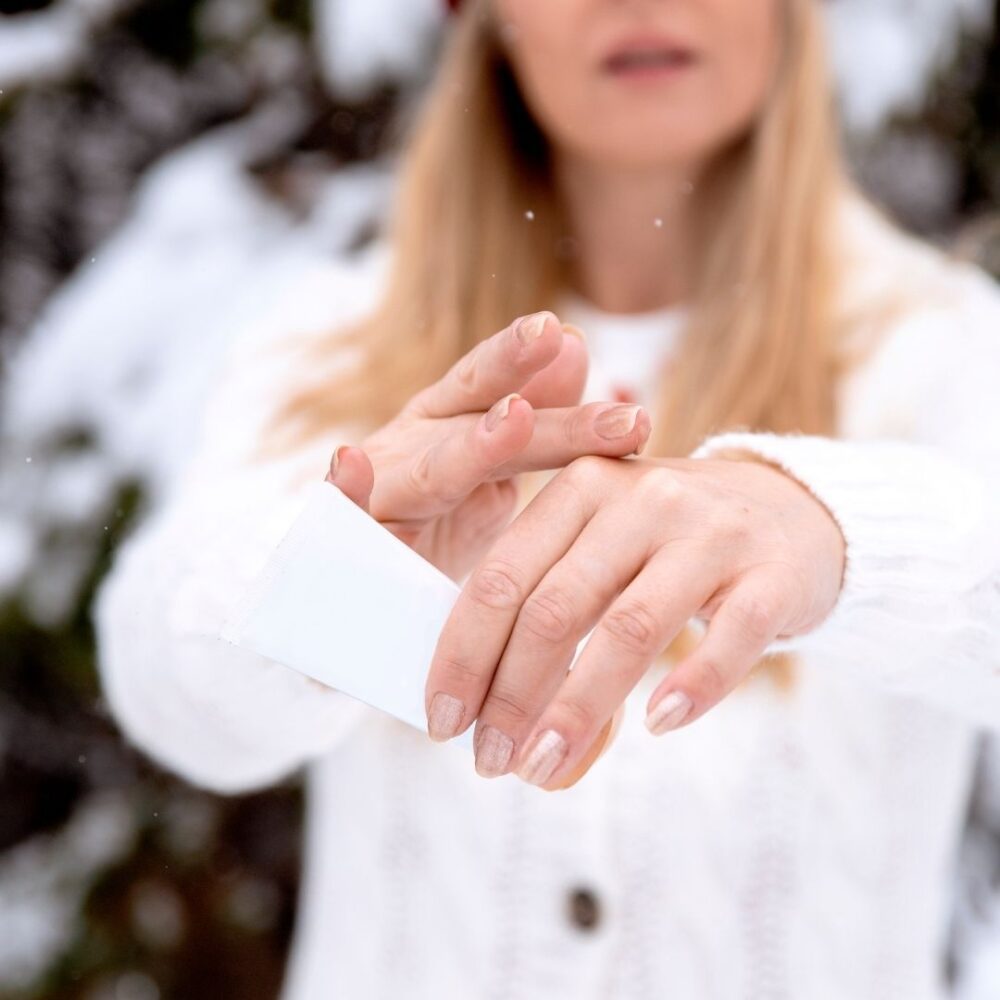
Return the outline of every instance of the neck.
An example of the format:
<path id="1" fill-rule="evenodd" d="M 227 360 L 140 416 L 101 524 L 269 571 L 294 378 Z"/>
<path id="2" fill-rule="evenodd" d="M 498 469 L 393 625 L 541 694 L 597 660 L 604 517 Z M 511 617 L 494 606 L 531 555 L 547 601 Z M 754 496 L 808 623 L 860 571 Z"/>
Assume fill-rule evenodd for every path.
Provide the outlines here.
<path id="1" fill-rule="evenodd" d="M 577 247 L 571 278 L 576 290 L 600 309 L 624 313 L 646 311 L 673 305 L 684 300 L 689 290 L 692 203 L 691 172 L 682 169 L 624 170 L 564 157 L 556 159 L 555 179 Z"/>

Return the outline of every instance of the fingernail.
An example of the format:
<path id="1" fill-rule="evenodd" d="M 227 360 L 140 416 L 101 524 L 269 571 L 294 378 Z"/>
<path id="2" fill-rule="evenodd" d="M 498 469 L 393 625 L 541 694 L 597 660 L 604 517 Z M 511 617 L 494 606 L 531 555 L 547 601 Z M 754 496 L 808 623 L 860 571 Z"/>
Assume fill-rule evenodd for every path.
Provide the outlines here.
<path id="1" fill-rule="evenodd" d="M 654 735 L 660 735 L 674 728 L 681 723 L 691 710 L 693 702 L 683 691 L 675 690 L 667 694 L 646 716 L 645 723 L 648 730 Z"/>
<path id="2" fill-rule="evenodd" d="M 518 770 L 518 776 L 531 784 L 542 785 L 549 780 L 568 752 L 568 745 L 562 736 L 554 730 L 549 729 L 541 733 L 524 762 Z"/>
<path id="3" fill-rule="evenodd" d="M 609 439 L 618 438 L 628 434 L 635 428 L 641 406 L 633 405 L 615 407 L 603 412 L 595 419 L 594 426 L 595 430 L 601 437 Z"/>
<path id="4" fill-rule="evenodd" d="M 438 741 L 442 741 L 450 739 L 456 735 L 460 727 L 465 710 L 465 705 L 461 700 L 443 692 L 437 692 L 432 700 L 428 720 L 428 731 L 431 738 Z"/>
<path id="5" fill-rule="evenodd" d="M 563 332 L 573 335 L 585 343 L 586 343 L 586 336 L 583 330 L 574 324 L 568 323 L 563 323 L 562 328 Z"/>
<path id="6" fill-rule="evenodd" d="M 336 477 L 340 461 L 340 451 L 343 446 L 341 445 L 334 450 L 331 460 L 327 478 L 332 480 Z"/>
<path id="7" fill-rule="evenodd" d="M 484 777 L 497 777 L 505 773 L 513 752 L 513 739 L 495 727 L 486 724 L 478 733 L 475 742 L 475 767 L 478 774 Z"/>
<path id="8" fill-rule="evenodd" d="M 640 443 L 632 454 L 639 456 L 644 450 L 651 436 L 651 428 L 650 428 L 640 442 Z"/>
<path id="9" fill-rule="evenodd" d="M 505 419 L 508 414 L 510 405 L 514 399 L 521 398 L 516 392 L 504 397 L 496 403 L 491 408 L 486 414 L 484 420 L 485 427 L 487 431 L 493 431 Z"/>
<path id="10" fill-rule="evenodd" d="M 521 343 L 526 346 L 530 344 L 541 336 L 547 319 L 549 315 L 547 312 L 539 312 L 519 319 L 515 325 L 514 332 Z"/>

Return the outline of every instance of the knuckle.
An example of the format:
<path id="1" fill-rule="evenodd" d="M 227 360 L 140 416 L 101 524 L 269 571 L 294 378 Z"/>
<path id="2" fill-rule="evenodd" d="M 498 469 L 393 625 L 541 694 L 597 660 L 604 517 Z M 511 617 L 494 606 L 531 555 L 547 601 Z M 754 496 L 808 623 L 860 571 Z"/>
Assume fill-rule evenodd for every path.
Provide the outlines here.
<path id="1" fill-rule="evenodd" d="M 563 443 L 569 451 L 579 449 L 585 439 L 585 430 L 587 418 L 586 407 L 577 407 L 566 416 L 562 422 Z"/>
<path id="2" fill-rule="evenodd" d="M 764 641 L 771 632 L 773 617 L 769 602 L 762 597 L 754 594 L 730 598 L 729 614 L 742 638 L 755 643 Z"/>
<path id="3" fill-rule="evenodd" d="M 593 707 L 577 697 L 571 696 L 564 696 L 552 708 L 552 714 L 557 721 L 556 728 L 560 731 L 570 744 L 576 743 L 583 739 L 596 728 L 597 717 Z"/>
<path id="4" fill-rule="evenodd" d="M 429 451 L 425 450 L 417 459 L 408 466 L 406 477 L 406 483 L 408 488 L 414 495 L 423 500 L 436 499 L 435 483 Z"/>
<path id="5" fill-rule="evenodd" d="M 632 653 L 643 654 L 653 654 L 657 653 L 658 626 L 656 618 L 651 609 L 642 602 L 634 601 L 612 609 L 606 616 L 603 623 L 604 630 L 618 646 Z"/>
<path id="6" fill-rule="evenodd" d="M 474 394 L 477 388 L 479 376 L 479 368 L 475 353 L 471 352 L 462 357 L 454 366 L 451 373 L 451 382 L 463 396 L 469 396 Z"/>
<path id="7" fill-rule="evenodd" d="M 577 618 L 571 602 L 564 592 L 555 588 L 550 587 L 534 593 L 525 602 L 519 617 L 519 624 L 532 635 L 548 643 L 558 644 L 573 636 Z"/>
<path id="8" fill-rule="evenodd" d="M 636 482 L 633 488 L 640 498 L 650 503 L 657 509 L 661 509 L 666 506 L 673 506 L 680 502 L 684 494 L 684 486 L 680 478 L 674 470 L 664 467 L 654 467 L 647 470 Z"/>
<path id="9" fill-rule="evenodd" d="M 729 686 L 724 668 L 718 660 L 712 657 L 704 657 L 697 661 L 697 669 L 695 673 L 698 692 L 697 701 L 704 704 L 713 705 L 722 699 L 728 691 Z"/>
<path id="10" fill-rule="evenodd" d="M 508 564 L 495 560 L 484 564 L 473 572 L 467 583 L 469 596 L 477 603 L 493 609 L 508 609 L 520 606 L 524 598 L 524 589 L 515 570 Z"/>
<path id="11" fill-rule="evenodd" d="M 534 716 L 526 698 L 521 694 L 502 686 L 494 685 L 490 690 L 480 715 L 485 719 L 502 719 L 508 723 L 513 723 L 515 728 L 527 724 Z"/>
<path id="12" fill-rule="evenodd" d="M 584 487 L 595 481 L 606 461 L 602 457 L 590 454 L 585 454 L 575 458 L 565 466 L 563 471 L 566 479 L 572 486 Z"/>
<path id="13" fill-rule="evenodd" d="M 470 663 L 444 655 L 437 658 L 434 664 L 434 672 L 441 687 L 457 690 L 467 690 L 480 684 L 482 679 L 480 672 Z"/>
<path id="14" fill-rule="evenodd" d="M 708 525 L 712 537 L 728 547 L 741 547 L 751 539 L 753 532 L 750 518 L 745 514 L 739 513 L 739 506 L 728 503 L 718 503 L 709 506 L 707 514 Z"/>

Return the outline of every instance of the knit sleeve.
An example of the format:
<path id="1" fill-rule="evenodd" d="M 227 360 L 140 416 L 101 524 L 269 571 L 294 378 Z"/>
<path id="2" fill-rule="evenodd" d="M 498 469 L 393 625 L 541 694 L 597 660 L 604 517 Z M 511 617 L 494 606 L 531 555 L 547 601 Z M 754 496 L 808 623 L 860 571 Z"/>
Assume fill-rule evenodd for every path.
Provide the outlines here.
<path id="1" fill-rule="evenodd" d="M 275 333 L 295 333 L 296 304 L 285 301 L 279 314 L 248 333 L 232 350 L 206 409 L 198 448 L 179 484 L 121 547 L 93 605 L 100 673 L 109 706 L 126 736 L 140 749 L 193 783 L 222 792 L 246 791 L 271 783 L 345 739 L 371 709 L 284 666 L 225 642 L 219 635 L 231 607 L 254 578 L 303 505 L 307 486 L 324 478 L 334 446 L 351 440 L 350 428 L 336 428 L 276 459 L 265 461 L 256 456 L 261 433 L 274 404 L 302 372 L 303 358 Z M 330 274 L 297 287 L 303 302 L 331 297 Z M 324 315 L 343 319 L 346 309 L 335 300 Z M 335 629 L 330 632 L 331 656 L 335 654 Z"/>
<path id="2" fill-rule="evenodd" d="M 846 539 L 846 572 L 840 597 L 827 618 L 807 634 L 776 639 L 767 652 L 797 652 L 817 668 L 852 672 L 862 682 L 934 703 L 977 724 L 1000 729 L 1000 309 L 1000 294 L 982 277 L 971 273 L 962 281 L 960 300 L 901 319 L 844 395 L 846 438 L 734 431 L 707 438 L 691 457 L 746 457 L 773 463 L 800 482 L 828 508 Z"/>

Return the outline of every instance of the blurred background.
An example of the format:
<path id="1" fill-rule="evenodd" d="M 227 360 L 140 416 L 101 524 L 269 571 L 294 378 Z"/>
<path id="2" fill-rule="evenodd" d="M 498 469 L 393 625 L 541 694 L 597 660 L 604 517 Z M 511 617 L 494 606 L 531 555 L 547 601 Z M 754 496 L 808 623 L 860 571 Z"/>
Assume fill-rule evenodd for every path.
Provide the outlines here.
<path id="1" fill-rule="evenodd" d="M 80 1000 L 262 1000 L 276 997 L 294 917 L 302 801 L 295 781 L 261 795 L 220 799 L 186 786 L 129 750 L 111 723 L 96 680 L 89 602 L 121 539 L 167 492 L 185 458 L 224 346 L 312 260 L 354 252 L 376 233 L 390 197 L 397 138 L 435 60 L 444 25 L 441 0 L 0 0 L 0 879 L 0 998 Z M 851 160 L 864 186 L 905 225 L 1000 274 L 1000 5 L 993 0 L 828 0 L 831 43 Z M 962 1000 L 1000 998 L 1000 753 L 985 741 L 956 890 L 950 975 Z"/>

